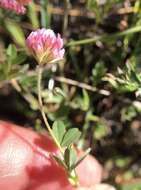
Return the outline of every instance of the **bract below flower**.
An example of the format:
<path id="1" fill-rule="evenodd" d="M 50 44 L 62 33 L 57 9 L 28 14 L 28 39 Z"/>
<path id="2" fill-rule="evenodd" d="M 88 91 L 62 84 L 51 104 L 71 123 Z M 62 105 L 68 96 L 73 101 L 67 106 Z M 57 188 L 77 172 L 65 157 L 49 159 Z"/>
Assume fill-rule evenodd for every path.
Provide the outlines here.
<path id="1" fill-rule="evenodd" d="M 2 7 L 2 8 L 10 10 L 16 12 L 18 14 L 23 14 L 27 11 L 26 10 L 24 6 L 25 5 L 26 5 L 32 0 L 0 0 L 0 7 Z"/>
<path id="2" fill-rule="evenodd" d="M 32 55 L 33 55 L 39 64 L 43 64 L 56 62 L 57 61 L 63 58 L 65 50 L 63 48 L 63 40 L 60 35 L 60 34 L 55 35 L 54 31 L 50 29 L 46 29 L 42 28 L 44 29 L 38 29 L 37 31 L 31 32 L 31 33 L 27 39 L 27 46 Z"/>

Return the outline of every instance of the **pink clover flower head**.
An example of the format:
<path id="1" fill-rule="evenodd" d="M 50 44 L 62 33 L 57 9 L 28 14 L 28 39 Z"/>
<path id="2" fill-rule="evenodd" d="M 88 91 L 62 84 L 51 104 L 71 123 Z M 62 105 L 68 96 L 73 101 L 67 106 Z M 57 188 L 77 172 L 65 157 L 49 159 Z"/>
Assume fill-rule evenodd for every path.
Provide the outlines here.
<path id="1" fill-rule="evenodd" d="M 54 31 L 50 29 L 46 29 L 42 28 L 44 29 L 39 29 L 31 33 L 28 37 L 26 41 L 27 45 L 28 48 L 31 53 L 35 58 L 39 64 L 41 64 L 52 63 L 60 60 L 63 59 L 63 58 L 65 51 L 63 48 L 63 40 L 60 35 L 60 34 L 55 35 Z"/>
<path id="2" fill-rule="evenodd" d="M 0 0 L 0 7 L 2 7 L 2 8 L 10 10 L 16 12 L 18 14 L 24 14 L 26 12 L 26 8 L 23 6 L 26 5 L 32 0 Z"/>

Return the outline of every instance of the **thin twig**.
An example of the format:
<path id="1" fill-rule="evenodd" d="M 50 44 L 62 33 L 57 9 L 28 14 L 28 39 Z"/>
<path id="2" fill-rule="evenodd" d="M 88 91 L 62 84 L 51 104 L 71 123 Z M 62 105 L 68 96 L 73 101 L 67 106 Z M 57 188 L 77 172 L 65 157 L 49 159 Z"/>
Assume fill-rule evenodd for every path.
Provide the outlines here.
<path id="1" fill-rule="evenodd" d="M 91 18 L 95 18 L 95 13 L 92 11 L 84 11 L 84 9 L 80 9 L 72 8 L 73 9 L 69 9 L 68 14 L 69 16 L 78 17 L 84 17 Z M 122 8 L 118 9 L 115 13 L 114 11 L 110 14 L 116 14 L 121 15 L 126 14 L 130 14 L 135 12 L 134 7 L 130 7 L 126 8 Z M 49 10 L 50 14 L 63 15 L 64 15 L 65 10 L 62 8 L 55 6 L 57 7 L 51 6 L 49 6 Z M 38 5 L 36 6 L 38 11 L 40 11 L 40 6 Z"/>
<path id="2" fill-rule="evenodd" d="M 68 84 L 74 86 L 84 89 L 88 90 L 89 91 L 96 92 L 103 95 L 108 96 L 111 94 L 109 91 L 102 89 L 97 89 L 97 88 L 82 82 L 81 82 L 67 78 L 59 76 L 57 76 L 53 78 L 56 80 L 56 81 Z M 11 82 L 11 80 L 7 81 L 9 80 L 5 81 L 4 81 L 0 83 L 0 87 L 1 89 L 4 85 L 12 83 Z M 36 74 L 36 72 L 30 71 L 28 71 L 26 75 L 29 77 L 35 76 Z M 18 77 L 13 80 L 19 80 L 23 77 Z"/>
<path id="3" fill-rule="evenodd" d="M 54 79 L 57 81 L 68 84 L 74 86 L 84 89 L 89 90 L 87 91 L 97 92 L 97 91 L 101 94 L 107 96 L 111 95 L 110 94 L 110 92 L 106 90 L 99 90 L 95 87 L 92 86 L 85 83 L 84 83 L 77 81 L 67 78 L 58 76 L 57 75 Z"/>

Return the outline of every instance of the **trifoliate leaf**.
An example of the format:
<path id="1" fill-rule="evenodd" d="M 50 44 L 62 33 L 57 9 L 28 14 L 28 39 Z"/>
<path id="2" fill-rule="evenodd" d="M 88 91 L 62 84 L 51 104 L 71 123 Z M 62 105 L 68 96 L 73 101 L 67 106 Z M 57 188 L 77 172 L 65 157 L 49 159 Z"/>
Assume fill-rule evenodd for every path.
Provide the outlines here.
<path id="1" fill-rule="evenodd" d="M 79 160 L 73 165 L 71 167 L 72 170 L 76 168 L 85 158 L 90 152 L 91 150 L 92 149 L 88 148 Z"/>
<path id="2" fill-rule="evenodd" d="M 63 137 L 65 133 L 66 129 L 65 131 L 65 126 L 63 122 L 61 121 L 55 121 L 53 124 L 52 131 L 58 142 L 61 143 L 63 139 Z"/>
<path id="3" fill-rule="evenodd" d="M 75 150 L 71 147 L 68 147 L 65 151 L 64 157 L 65 161 L 66 164 L 69 170 L 71 169 L 69 168 L 73 167 L 71 166 L 75 164 L 76 160 L 76 154 Z"/>
<path id="4" fill-rule="evenodd" d="M 75 142 L 80 138 L 81 134 L 81 132 L 76 128 L 71 128 L 73 129 L 69 129 L 65 134 L 61 143 L 62 146 L 68 146 Z"/>

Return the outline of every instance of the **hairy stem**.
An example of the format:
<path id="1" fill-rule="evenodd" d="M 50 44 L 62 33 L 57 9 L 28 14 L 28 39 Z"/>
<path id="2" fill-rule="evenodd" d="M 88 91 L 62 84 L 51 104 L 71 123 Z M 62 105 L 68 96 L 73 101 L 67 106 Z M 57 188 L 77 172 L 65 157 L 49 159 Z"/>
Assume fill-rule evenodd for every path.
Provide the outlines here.
<path id="1" fill-rule="evenodd" d="M 44 111 L 44 108 L 42 98 L 41 91 L 42 93 L 41 89 L 42 73 L 42 68 L 43 67 L 39 66 L 38 71 L 38 78 L 37 82 L 38 92 L 38 96 L 39 108 L 45 124 L 52 138 L 56 144 L 61 153 L 63 158 L 64 158 L 64 151 L 61 146 L 59 142 L 57 140 L 53 133 L 51 128 L 48 122 L 46 115 Z M 78 178 L 75 172 L 75 170 L 73 170 L 73 175 L 68 171 L 67 170 L 68 174 L 70 183 L 75 186 L 78 184 Z"/>
<path id="2" fill-rule="evenodd" d="M 60 144 L 57 140 L 53 133 L 51 128 L 49 124 L 45 113 L 44 110 L 42 98 L 41 92 L 41 88 L 42 74 L 42 67 L 39 66 L 38 71 L 38 78 L 37 82 L 38 92 L 38 98 L 40 111 L 43 118 L 45 124 L 51 136 L 59 149 L 62 155 L 64 154 L 64 152 Z"/>

